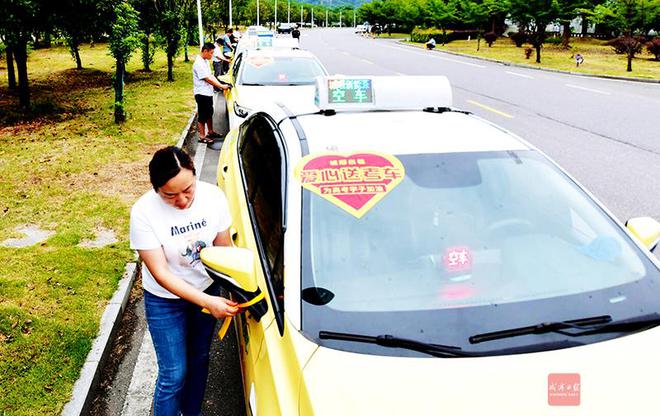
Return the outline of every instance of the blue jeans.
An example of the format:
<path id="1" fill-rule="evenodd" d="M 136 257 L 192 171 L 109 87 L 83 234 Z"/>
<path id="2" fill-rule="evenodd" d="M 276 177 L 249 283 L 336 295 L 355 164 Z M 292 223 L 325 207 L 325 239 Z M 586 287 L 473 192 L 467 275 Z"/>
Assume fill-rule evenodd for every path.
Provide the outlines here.
<path id="1" fill-rule="evenodd" d="M 144 290 L 146 318 L 156 352 L 159 371 L 154 396 L 154 416 L 196 416 L 200 415 L 207 381 L 210 347 L 213 336 L 216 319 L 211 315 L 202 313 L 200 307 L 182 299 L 169 299 L 158 297 Z M 215 282 L 205 292 L 212 295 L 219 295 L 219 285 Z"/>

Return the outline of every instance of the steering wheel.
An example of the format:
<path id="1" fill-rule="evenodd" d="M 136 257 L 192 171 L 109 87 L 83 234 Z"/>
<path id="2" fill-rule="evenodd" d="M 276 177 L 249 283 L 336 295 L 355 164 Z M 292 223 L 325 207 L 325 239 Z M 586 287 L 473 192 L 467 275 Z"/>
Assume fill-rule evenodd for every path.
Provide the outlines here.
<path id="1" fill-rule="evenodd" d="M 517 230 L 520 234 L 520 230 L 531 231 L 533 227 L 532 223 L 529 220 L 517 218 L 508 218 L 504 219 L 498 220 L 490 224 L 486 227 L 486 231 L 489 236 L 495 233 L 499 233 L 506 229 Z"/>

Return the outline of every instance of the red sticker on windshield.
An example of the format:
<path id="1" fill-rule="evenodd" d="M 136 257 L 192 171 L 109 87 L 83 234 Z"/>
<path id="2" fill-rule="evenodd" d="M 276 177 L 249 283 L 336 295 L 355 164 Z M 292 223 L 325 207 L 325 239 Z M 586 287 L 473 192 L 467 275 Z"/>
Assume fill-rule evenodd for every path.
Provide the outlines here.
<path id="1" fill-rule="evenodd" d="M 470 271 L 472 268 L 472 256 L 471 252 L 469 248 L 465 246 L 460 246 L 456 247 L 451 247 L 446 250 L 443 259 L 444 265 L 446 270 L 451 272 L 460 271 Z"/>
<path id="2" fill-rule="evenodd" d="M 405 175 L 405 169 L 399 160 L 391 155 L 372 153 L 358 153 L 347 155 L 331 153 L 308 155 L 301 160 L 295 170 L 294 175 L 301 182 L 302 186 L 355 216 L 360 218 L 381 200 L 395 187 L 402 181 Z"/>
<path id="3" fill-rule="evenodd" d="M 255 56 L 247 58 L 247 63 L 252 66 L 258 68 L 272 64 L 275 60 L 271 57 L 259 56 Z"/>

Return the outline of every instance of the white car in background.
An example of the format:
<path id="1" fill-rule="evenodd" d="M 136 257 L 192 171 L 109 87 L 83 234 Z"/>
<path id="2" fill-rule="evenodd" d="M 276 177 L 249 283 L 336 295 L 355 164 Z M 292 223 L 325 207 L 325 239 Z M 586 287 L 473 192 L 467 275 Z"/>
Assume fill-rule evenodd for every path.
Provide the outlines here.
<path id="1" fill-rule="evenodd" d="M 228 73 L 219 79 L 233 87 L 225 92 L 230 131 L 240 125 L 253 109 L 269 102 L 280 103 L 295 111 L 303 111 L 314 106 L 315 84 L 315 78 L 319 76 L 326 76 L 328 72 L 318 59 L 311 52 L 295 48 L 287 48 L 270 47 L 263 48 L 239 50 Z"/>

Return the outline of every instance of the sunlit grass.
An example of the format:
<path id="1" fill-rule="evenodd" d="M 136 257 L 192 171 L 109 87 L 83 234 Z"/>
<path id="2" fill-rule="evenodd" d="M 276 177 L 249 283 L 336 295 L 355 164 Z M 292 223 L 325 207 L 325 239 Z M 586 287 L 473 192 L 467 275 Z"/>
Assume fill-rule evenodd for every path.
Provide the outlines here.
<path id="1" fill-rule="evenodd" d="M 16 105 L 16 97 L 8 91 L 5 61 L 0 62 L 0 178 L 0 227 L 4 239 L 14 235 L 18 226 L 33 225 L 56 233 L 41 245 L 25 248 L 0 248 L 0 415 L 58 415 L 67 401 L 98 328 L 100 317 L 122 274 L 125 263 L 134 257 L 128 246 L 128 220 L 130 207 L 137 197 L 149 188 L 147 164 L 154 150 L 162 146 L 175 143 L 193 108 L 191 64 L 178 59 L 175 68 L 175 82 L 166 82 L 166 60 L 162 53 L 157 54 L 152 73 L 140 72 L 141 64 L 138 52 L 128 66 L 129 74 L 126 85 L 128 121 L 120 126 L 113 124 L 113 63 L 105 45 L 84 46 L 81 51 L 84 69 L 78 72 L 68 50 L 60 47 L 32 51 L 29 60 L 29 73 L 35 109 L 33 115 L 26 117 Z M 104 248 L 82 248 L 77 246 L 81 240 L 93 237 L 98 228 L 113 229 L 119 241 Z"/>
<path id="2" fill-rule="evenodd" d="M 625 55 L 616 55 L 610 46 L 605 45 L 605 41 L 590 39 L 571 38 L 570 49 L 563 49 L 560 45 L 544 44 L 541 53 L 541 64 L 536 64 L 535 59 L 535 50 L 529 59 L 525 59 L 525 49 L 531 45 L 525 45 L 521 48 L 517 48 L 509 38 L 498 38 L 490 49 L 482 38 L 479 52 L 477 49 L 477 40 L 460 40 L 451 42 L 443 46 L 438 43 L 436 50 L 444 50 L 468 55 L 494 59 L 536 67 L 569 71 L 588 74 L 597 74 L 617 76 L 660 79 L 660 61 L 653 61 L 654 57 L 645 50 L 633 60 L 632 72 L 626 72 L 627 60 Z M 577 52 L 584 56 L 584 63 L 577 68 L 574 57 Z M 413 43 L 423 48 L 423 44 Z"/>

